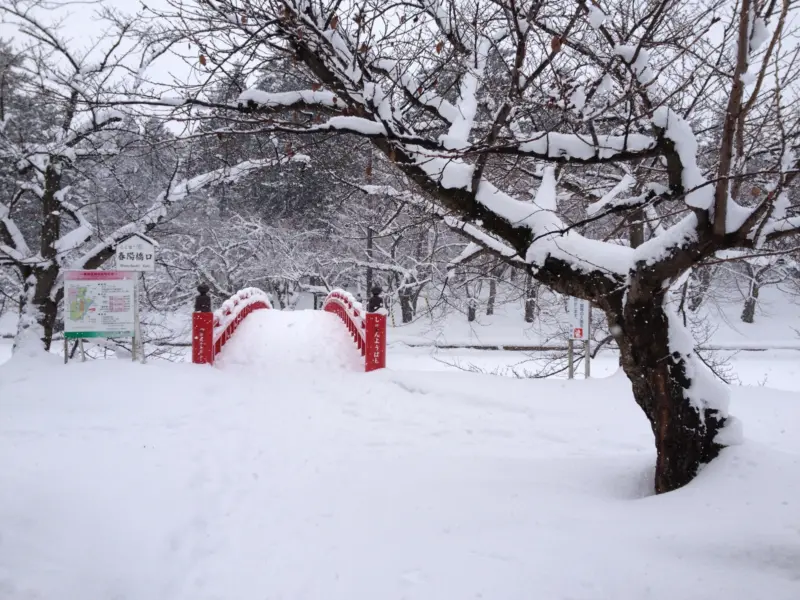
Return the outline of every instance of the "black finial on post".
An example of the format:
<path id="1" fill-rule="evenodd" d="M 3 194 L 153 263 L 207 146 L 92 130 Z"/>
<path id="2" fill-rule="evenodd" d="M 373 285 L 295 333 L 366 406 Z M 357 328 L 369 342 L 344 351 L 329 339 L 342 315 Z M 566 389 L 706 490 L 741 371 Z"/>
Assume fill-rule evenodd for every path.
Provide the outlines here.
<path id="1" fill-rule="evenodd" d="M 197 288 L 199 295 L 196 297 L 194 311 L 197 312 L 212 312 L 211 307 L 211 298 L 207 295 L 210 289 L 208 285 L 204 284 L 200 284 Z"/>
<path id="2" fill-rule="evenodd" d="M 371 313 L 376 312 L 383 307 L 384 303 L 382 296 L 381 298 L 382 289 L 378 286 L 376 286 L 371 289 L 372 296 L 369 299 L 367 305 L 367 312 Z"/>

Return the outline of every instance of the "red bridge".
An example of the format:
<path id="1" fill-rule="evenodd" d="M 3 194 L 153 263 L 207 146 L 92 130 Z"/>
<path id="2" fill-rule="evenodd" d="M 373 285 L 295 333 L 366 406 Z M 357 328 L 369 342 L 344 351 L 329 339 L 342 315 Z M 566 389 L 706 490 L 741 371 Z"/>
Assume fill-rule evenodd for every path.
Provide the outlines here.
<path id="1" fill-rule="evenodd" d="M 211 311 L 211 299 L 208 295 L 209 287 L 202 285 L 198 287 L 200 293 L 196 301 L 192 321 L 192 362 L 198 364 L 214 364 L 216 358 L 244 320 L 252 313 L 259 310 L 273 310 L 267 294 L 256 288 L 245 288 L 228 299 L 215 311 Z M 364 359 L 364 368 L 367 372 L 386 367 L 386 316 L 384 311 L 369 312 L 348 292 L 341 290 L 332 290 L 323 301 L 323 310 L 338 316 Z"/>

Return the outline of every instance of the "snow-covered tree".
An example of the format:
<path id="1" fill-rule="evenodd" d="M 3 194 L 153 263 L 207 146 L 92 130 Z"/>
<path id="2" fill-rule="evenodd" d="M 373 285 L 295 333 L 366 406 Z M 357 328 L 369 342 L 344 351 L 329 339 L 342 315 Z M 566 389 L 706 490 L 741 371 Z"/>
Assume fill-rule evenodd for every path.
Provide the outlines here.
<path id="1" fill-rule="evenodd" d="M 58 317 L 58 308 L 63 296 L 63 271 L 70 269 L 97 269 L 113 257 L 117 243 L 133 233 L 148 233 L 165 221 L 170 208 L 205 187 L 240 180 L 251 172 L 304 159 L 301 155 L 289 156 L 282 152 L 187 174 L 185 147 L 170 154 L 162 150 L 164 144 L 177 144 L 151 119 L 137 119 L 108 105 L 119 92 L 135 89 L 139 73 L 165 46 L 141 44 L 127 35 L 134 20 L 109 20 L 110 30 L 82 50 L 64 37 L 56 25 L 41 20 L 46 3 L 22 0 L 0 3 L 0 11 L 22 33 L 18 48 L 3 47 L 0 52 L 0 92 L 2 115 L 0 126 L 0 154 L 4 158 L 0 198 L 0 266 L 13 270 L 15 279 L 22 283 L 19 324 L 15 346 L 49 349 Z"/>
<path id="2" fill-rule="evenodd" d="M 737 423 L 728 413 L 727 390 L 715 384 L 694 351 L 691 338 L 666 304 L 668 288 L 695 264 L 725 248 L 761 249 L 767 241 L 796 234 L 799 224 L 793 201 L 798 126 L 794 90 L 796 65 L 787 45 L 789 0 L 698 3 L 680 0 L 635 3 L 613 0 L 601 4 L 570 0 L 416 0 L 408 3 L 287 0 L 171 0 L 181 17 L 164 20 L 161 35 L 193 43 L 206 74 L 242 60 L 265 68 L 279 55 L 288 56 L 315 82 L 308 88 L 280 94 L 247 89 L 229 108 L 229 115 L 260 123 L 263 132 L 317 133 L 336 130 L 366 137 L 417 187 L 419 200 L 434 203 L 449 226 L 505 260 L 525 267 L 534 279 L 562 293 L 587 299 L 606 314 L 636 399 L 652 426 L 658 453 L 655 486 L 660 493 L 681 487 L 737 436 Z M 622 217 L 625 232 L 637 221 L 648 224 L 632 239 L 602 233 Z M 526 169 L 537 189 L 533 199 L 518 191 Z M 759 180 L 760 195 L 748 190 L 751 179 Z M 184 98 L 186 105 L 198 102 L 194 93 Z"/>

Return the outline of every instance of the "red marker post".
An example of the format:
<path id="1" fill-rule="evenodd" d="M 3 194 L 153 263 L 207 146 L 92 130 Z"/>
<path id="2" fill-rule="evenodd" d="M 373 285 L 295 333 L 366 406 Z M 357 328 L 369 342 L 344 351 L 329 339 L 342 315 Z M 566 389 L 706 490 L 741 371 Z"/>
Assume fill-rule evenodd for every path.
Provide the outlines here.
<path id="1" fill-rule="evenodd" d="M 371 291 L 372 295 L 367 302 L 366 327 L 365 331 L 366 337 L 365 371 L 368 372 L 386 367 L 386 315 L 383 307 L 384 303 L 381 295 L 382 289 L 376 285 Z"/>
<path id="2" fill-rule="evenodd" d="M 386 367 L 386 315 L 379 313 L 368 313 L 366 316 L 366 342 L 365 365 L 365 371 L 368 372 Z"/>
<path id="3" fill-rule="evenodd" d="M 195 310 L 192 316 L 192 362 L 195 364 L 213 364 L 214 357 L 213 336 L 213 326 L 214 316 L 211 310 L 211 299 L 208 295 L 209 287 L 203 284 L 198 287 L 199 294 L 196 299 L 195 304 Z"/>

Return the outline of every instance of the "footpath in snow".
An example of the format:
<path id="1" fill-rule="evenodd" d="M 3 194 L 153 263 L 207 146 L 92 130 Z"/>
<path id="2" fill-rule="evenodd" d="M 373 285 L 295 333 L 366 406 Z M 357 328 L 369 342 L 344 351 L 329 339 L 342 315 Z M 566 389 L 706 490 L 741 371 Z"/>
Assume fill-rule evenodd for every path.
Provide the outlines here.
<path id="1" fill-rule="evenodd" d="M 351 371 L 363 371 L 363 359 L 339 317 L 324 311 L 303 310 L 297 311 L 261 310 L 254 312 L 245 319 L 225 347 L 217 365 L 222 368 L 239 367 L 249 367 L 253 371 L 274 374 L 325 372 L 340 370 Z"/>
<path id="2" fill-rule="evenodd" d="M 618 375 L 596 381 L 529 381 L 463 373 L 360 372 L 361 359 L 343 327 L 330 314 L 259 311 L 249 317 L 225 349 L 217 367 L 159 363 L 143 365 L 111 360 L 63 365 L 57 360 L 16 357 L 0 367 L 0 597 L 4 600 L 448 600 L 480 598 L 488 600 L 753 600 L 797 600 L 800 592 L 800 395 L 768 389 L 735 388 L 732 412 L 744 421 L 747 444 L 727 450 L 687 488 L 658 498 L 650 495 L 654 454 L 648 425 L 631 398 L 627 379 Z"/>

